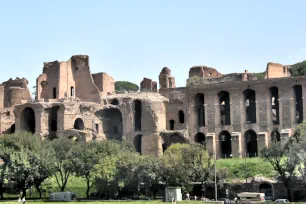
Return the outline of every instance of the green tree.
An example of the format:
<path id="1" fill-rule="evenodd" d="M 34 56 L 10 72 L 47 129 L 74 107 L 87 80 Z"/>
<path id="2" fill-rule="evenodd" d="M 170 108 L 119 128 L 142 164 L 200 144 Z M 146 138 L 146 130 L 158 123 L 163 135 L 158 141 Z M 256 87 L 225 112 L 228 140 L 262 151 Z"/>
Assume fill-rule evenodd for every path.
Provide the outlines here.
<path id="1" fill-rule="evenodd" d="M 116 92 L 137 92 L 139 90 L 139 86 L 133 83 L 126 81 L 116 81 L 115 84 L 115 88 Z"/>
<path id="2" fill-rule="evenodd" d="M 301 62 L 300 62 L 293 65 L 291 65 L 290 70 L 292 76 L 305 76 L 306 74 L 306 60 Z"/>
<path id="3" fill-rule="evenodd" d="M 274 169 L 278 174 L 280 178 L 283 182 L 287 190 L 287 195 L 290 200 L 291 196 L 291 182 L 295 176 L 295 170 L 299 167 L 300 163 L 299 153 L 301 148 L 301 144 L 305 144 L 306 132 L 306 123 L 304 122 L 297 126 L 293 135 L 289 137 L 287 141 L 279 142 L 273 142 L 270 146 L 263 149 L 261 153 L 263 159 L 271 163 Z"/>
<path id="4" fill-rule="evenodd" d="M 52 172 L 56 179 L 58 186 L 62 192 L 65 191 L 66 186 L 69 178 L 73 173 L 75 170 L 72 162 L 71 162 L 74 158 L 73 151 L 76 146 L 75 142 L 71 140 L 64 138 L 58 138 L 60 139 L 55 139 L 51 141 L 52 148 L 54 153 L 53 156 L 55 162 L 54 163 L 50 170 Z"/>

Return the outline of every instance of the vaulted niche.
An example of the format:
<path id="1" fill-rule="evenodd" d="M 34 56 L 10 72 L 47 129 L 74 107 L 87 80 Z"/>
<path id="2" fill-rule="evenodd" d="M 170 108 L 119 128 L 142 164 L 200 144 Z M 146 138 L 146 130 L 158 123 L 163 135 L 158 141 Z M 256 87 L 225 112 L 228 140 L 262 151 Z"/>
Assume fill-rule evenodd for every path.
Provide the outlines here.
<path id="1" fill-rule="evenodd" d="M 135 131 L 141 131 L 141 127 L 142 123 L 141 125 L 142 109 L 142 105 L 140 100 L 135 100 L 134 103 L 134 119 Z"/>
<path id="2" fill-rule="evenodd" d="M 232 142 L 230 133 L 226 131 L 222 131 L 219 135 L 220 146 L 221 154 L 222 158 L 231 158 L 232 156 L 232 149 L 231 142 Z"/>
<path id="3" fill-rule="evenodd" d="M 102 122 L 102 134 L 104 134 L 107 140 L 108 139 L 122 140 L 123 130 L 122 115 L 119 109 L 115 108 L 110 108 L 108 109 L 104 109 L 97 112 L 96 115 Z"/>
<path id="4" fill-rule="evenodd" d="M 245 138 L 246 152 L 246 156 L 249 157 L 254 157 L 258 156 L 258 151 L 257 136 L 256 132 L 253 131 L 253 130 L 249 130 L 245 132 Z"/>
<path id="5" fill-rule="evenodd" d="M 36 124 L 35 121 L 35 114 L 33 109 L 29 107 L 28 107 L 24 109 L 21 115 L 21 127 L 22 131 L 31 132 L 31 133 L 35 133 Z"/>

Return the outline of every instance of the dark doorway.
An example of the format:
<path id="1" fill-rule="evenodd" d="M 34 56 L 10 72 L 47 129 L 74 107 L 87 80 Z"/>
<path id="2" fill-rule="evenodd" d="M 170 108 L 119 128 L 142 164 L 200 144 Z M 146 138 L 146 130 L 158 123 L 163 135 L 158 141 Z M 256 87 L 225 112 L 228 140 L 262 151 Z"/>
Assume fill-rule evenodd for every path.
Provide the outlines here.
<path id="1" fill-rule="evenodd" d="M 142 135 L 138 135 L 134 137 L 134 142 L 133 140 L 134 146 L 137 152 L 141 154 L 142 148 L 141 149 L 142 145 Z"/>
<path id="2" fill-rule="evenodd" d="M 184 123 L 184 113 L 181 109 L 178 114 L 179 116 L 179 121 L 180 123 Z"/>
<path id="3" fill-rule="evenodd" d="M 82 119 L 81 118 L 77 118 L 74 123 L 74 129 L 79 130 L 84 130 L 84 123 Z"/>
<path id="4" fill-rule="evenodd" d="M 53 90 L 53 99 L 56 99 L 57 94 L 56 91 L 56 87 L 54 87 Z"/>
<path id="5" fill-rule="evenodd" d="M 194 140 L 195 138 L 195 142 L 205 145 L 206 145 L 205 135 L 203 133 L 199 132 L 195 135 L 195 136 Z"/>
<path id="6" fill-rule="evenodd" d="M 135 130 L 136 131 L 141 131 L 141 123 L 142 111 L 142 107 L 141 107 L 142 105 L 140 100 L 135 100 L 134 105 L 134 111 L 135 109 L 134 114 Z"/>
<path id="7" fill-rule="evenodd" d="M 231 136 L 229 132 L 226 131 L 222 131 L 219 135 L 219 137 L 221 153 L 222 158 L 231 158 L 232 156 Z"/>
<path id="8" fill-rule="evenodd" d="M 294 92 L 295 106 L 295 117 L 296 123 L 302 123 L 303 121 L 303 101 L 302 86 L 300 85 L 295 85 L 293 88 Z"/>
<path id="9" fill-rule="evenodd" d="M 245 105 L 246 121 L 246 123 L 256 123 L 256 98 L 255 91 L 251 89 L 248 89 L 243 92 Z"/>
<path id="10" fill-rule="evenodd" d="M 171 135 L 169 139 L 169 146 L 173 144 L 179 143 L 181 144 L 186 143 L 186 140 L 180 135 L 176 133 L 175 133 Z"/>
<path id="11" fill-rule="evenodd" d="M 230 115 L 230 96 L 228 92 L 226 91 L 220 91 L 218 94 L 219 103 L 220 105 L 220 109 L 221 125 L 229 125 L 231 124 Z"/>
<path id="12" fill-rule="evenodd" d="M 162 146 L 163 152 L 165 152 L 168 148 L 168 147 L 167 143 L 163 143 Z"/>
<path id="13" fill-rule="evenodd" d="M 169 122 L 170 128 L 170 130 L 174 130 L 174 126 L 175 122 L 174 120 L 170 120 Z"/>
<path id="14" fill-rule="evenodd" d="M 205 126 L 205 114 L 204 101 L 205 103 L 204 98 L 204 94 L 200 93 L 198 93 L 197 95 L 196 93 L 195 100 L 195 109 L 197 117 L 197 123 L 199 127 Z"/>
<path id="15" fill-rule="evenodd" d="M 272 87 L 271 86 L 270 91 L 271 106 L 272 120 L 273 124 L 277 125 L 278 123 L 279 125 L 279 95 L 278 88 L 276 87 Z"/>
<path id="16" fill-rule="evenodd" d="M 110 109 L 105 109 L 101 110 L 96 113 L 97 117 L 102 121 L 102 130 L 101 134 L 104 134 L 108 140 L 109 139 L 122 140 L 123 130 L 122 115 L 119 109 L 115 108 L 108 108 Z"/>
<path id="17" fill-rule="evenodd" d="M 280 133 L 276 130 L 275 130 L 271 132 L 271 141 L 276 142 L 280 142 L 281 140 Z"/>
<path id="18" fill-rule="evenodd" d="M 49 131 L 54 132 L 52 131 L 57 131 L 57 115 L 59 108 L 59 106 L 54 106 L 50 109 L 49 110 Z"/>
<path id="19" fill-rule="evenodd" d="M 15 133 L 15 124 L 13 124 L 10 128 L 10 132 L 11 134 Z"/>
<path id="20" fill-rule="evenodd" d="M 272 188 L 271 184 L 265 183 L 264 183 L 259 186 L 260 190 L 261 193 L 265 193 L 265 200 L 273 200 L 273 197 Z"/>
<path id="21" fill-rule="evenodd" d="M 254 157 L 258 156 L 258 149 L 257 140 L 257 136 L 256 132 L 253 131 L 253 130 L 249 130 L 245 132 L 245 136 L 246 150 L 246 156 L 249 157 Z"/>
<path id="22" fill-rule="evenodd" d="M 28 107 L 24 109 L 21 116 L 21 122 L 22 130 L 25 131 L 33 133 L 35 133 L 36 124 L 35 121 L 35 114 L 33 109 L 29 107 Z"/>
<path id="23" fill-rule="evenodd" d="M 112 105 L 119 105 L 119 101 L 116 99 L 112 99 L 111 102 Z"/>

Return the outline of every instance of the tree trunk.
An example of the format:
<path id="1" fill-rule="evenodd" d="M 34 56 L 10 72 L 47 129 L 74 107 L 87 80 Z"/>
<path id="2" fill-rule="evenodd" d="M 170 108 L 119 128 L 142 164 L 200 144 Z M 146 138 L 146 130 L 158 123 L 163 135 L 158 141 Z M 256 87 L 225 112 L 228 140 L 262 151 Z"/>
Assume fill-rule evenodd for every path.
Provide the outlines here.
<path id="1" fill-rule="evenodd" d="M 39 199 L 43 198 L 42 197 L 42 193 L 40 188 L 37 188 L 37 190 L 39 194 Z"/>
<path id="2" fill-rule="evenodd" d="M 87 181 L 87 186 L 86 195 L 88 200 L 90 196 L 89 195 L 90 190 L 91 186 L 90 188 L 90 182 L 88 178 Z"/>
<path id="3" fill-rule="evenodd" d="M 64 192 L 65 190 L 65 185 L 62 185 L 60 189 L 61 189 L 61 192 Z"/>
<path id="4" fill-rule="evenodd" d="M 0 185 L 0 199 L 3 200 L 4 200 L 3 191 L 4 191 L 3 184 L 2 182 Z"/>

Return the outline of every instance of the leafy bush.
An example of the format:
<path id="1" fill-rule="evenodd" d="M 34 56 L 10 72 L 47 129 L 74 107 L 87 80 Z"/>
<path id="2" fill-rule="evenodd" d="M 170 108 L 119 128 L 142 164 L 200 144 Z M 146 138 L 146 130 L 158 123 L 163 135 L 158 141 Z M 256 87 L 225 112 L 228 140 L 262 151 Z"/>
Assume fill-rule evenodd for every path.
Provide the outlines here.
<path id="1" fill-rule="evenodd" d="M 139 90 L 139 86 L 133 83 L 126 81 L 116 81 L 115 84 L 115 88 L 116 92 L 126 92 L 124 91 L 131 92 L 137 92 Z"/>

